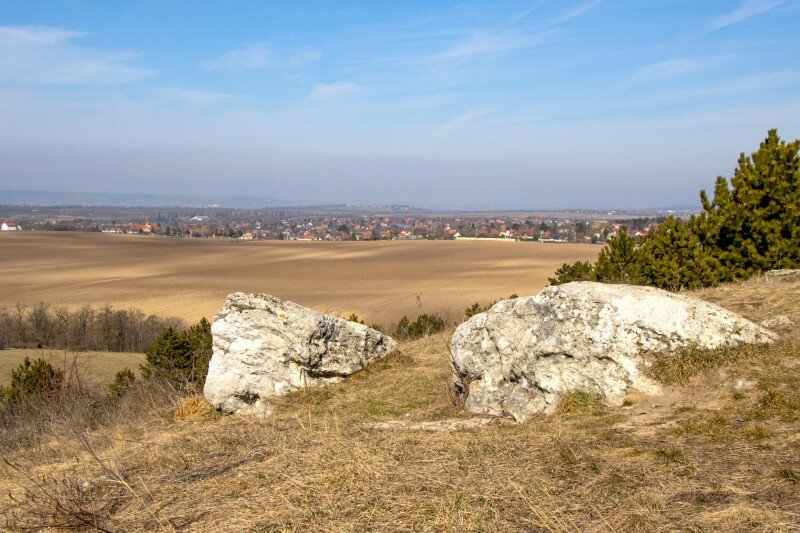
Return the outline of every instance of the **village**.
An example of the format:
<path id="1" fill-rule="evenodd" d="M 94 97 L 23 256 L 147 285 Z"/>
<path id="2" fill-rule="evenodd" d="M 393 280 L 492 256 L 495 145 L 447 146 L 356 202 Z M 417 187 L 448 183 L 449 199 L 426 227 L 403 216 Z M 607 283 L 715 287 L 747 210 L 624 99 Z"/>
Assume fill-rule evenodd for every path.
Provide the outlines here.
<path id="1" fill-rule="evenodd" d="M 178 216 L 153 213 L 154 217 L 143 220 L 121 222 L 93 218 L 61 217 L 57 218 L 35 217 L 26 220 L 26 229 L 34 231 L 75 231 L 126 234 L 155 235 L 178 238 L 222 238 L 246 241 L 265 240 L 328 241 L 409 240 L 467 240 L 482 239 L 526 241 L 584 243 L 601 243 L 618 234 L 622 226 L 628 227 L 631 234 L 640 237 L 655 229 L 662 218 L 643 217 L 611 220 L 578 218 L 545 218 L 534 216 L 465 216 L 457 214 L 450 216 L 375 216 L 353 215 L 281 217 L 234 217 L 243 213 L 237 211 L 215 210 L 213 215 L 199 214 Z M 22 230 L 21 224 L 6 219 L 2 224 L 2 230 Z"/>

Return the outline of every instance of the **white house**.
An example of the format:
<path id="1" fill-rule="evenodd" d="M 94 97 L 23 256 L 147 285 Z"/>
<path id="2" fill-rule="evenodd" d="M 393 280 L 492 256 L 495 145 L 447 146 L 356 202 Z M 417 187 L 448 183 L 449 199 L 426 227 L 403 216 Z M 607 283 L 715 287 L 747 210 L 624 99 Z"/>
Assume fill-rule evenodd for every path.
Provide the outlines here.
<path id="1" fill-rule="evenodd" d="M 0 231 L 20 231 L 22 230 L 21 226 L 14 222 L 9 220 L 5 220 L 0 225 Z"/>

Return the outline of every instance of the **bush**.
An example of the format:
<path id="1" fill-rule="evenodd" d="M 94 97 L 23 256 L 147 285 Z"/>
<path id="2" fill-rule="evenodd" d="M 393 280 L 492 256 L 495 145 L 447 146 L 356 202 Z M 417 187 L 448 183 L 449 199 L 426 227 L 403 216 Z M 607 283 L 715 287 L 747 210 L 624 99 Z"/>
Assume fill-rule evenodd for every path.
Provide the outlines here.
<path id="1" fill-rule="evenodd" d="M 204 316 L 199 323 L 191 327 L 185 334 L 190 347 L 191 357 L 191 366 L 189 370 L 189 381 L 203 384 L 208 372 L 208 367 L 213 351 L 213 340 L 210 329 L 211 325 Z"/>
<path id="2" fill-rule="evenodd" d="M 564 263 L 560 268 L 556 270 L 554 278 L 547 278 L 551 286 L 563 284 L 575 281 L 594 281 L 594 269 L 591 263 L 578 261 L 578 262 L 571 264 Z"/>
<path id="3" fill-rule="evenodd" d="M 394 337 L 399 340 L 411 339 L 415 339 L 442 331 L 447 327 L 446 321 L 437 315 L 421 314 L 411 323 L 406 315 L 399 321 L 392 335 Z"/>
<path id="4" fill-rule="evenodd" d="M 699 239 L 691 230 L 688 224 L 675 217 L 669 217 L 666 221 L 659 225 L 658 229 L 644 238 L 639 249 L 639 272 L 643 284 L 674 291 L 685 289 L 693 289 L 706 286 L 716 286 L 719 282 L 718 278 L 720 265 L 719 261 L 705 250 Z"/>
<path id="5" fill-rule="evenodd" d="M 64 372 L 55 368 L 45 360 L 38 358 L 32 362 L 27 356 L 17 369 L 13 370 L 10 387 L 6 388 L 0 387 L 0 400 L 7 404 L 16 404 L 30 396 L 46 396 L 51 395 L 60 390 L 64 379 Z"/>
<path id="6" fill-rule="evenodd" d="M 601 251 L 594 267 L 594 276 L 597 281 L 608 283 L 637 283 L 641 280 L 640 275 L 640 255 L 636 245 L 636 239 L 628 234 L 627 227 L 622 226 L 618 236 L 609 238 L 607 246 Z"/>
<path id="7" fill-rule="evenodd" d="M 123 369 L 116 373 L 114 381 L 109 386 L 111 392 L 113 396 L 121 397 L 131 389 L 135 382 L 135 376 L 131 369 L 126 367 Z"/>
<path id="8" fill-rule="evenodd" d="M 476 302 L 470 306 L 465 309 L 465 318 L 468 319 L 477 314 L 487 311 L 493 304 L 485 306 L 481 306 L 481 303 Z"/>
<path id="9" fill-rule="evenodd" d="M 465 314 L 466 320 L 477 314 L 482 313 L 487 311 L 497 303 L 497 301 L 493 301 L 493 302 L 484 306 L 477 302 L 473 304 L 465 309 Z M 519 297 L 516 293 L 512 293 L 507 299 L 515 299 Z"/>
<path id="10" fill-rule="evenodd" d="M 204 317 L 198 324 L 183 332 L 177 332 L 171 327 L 166 328 L 152 345 L 146 354 L 146 364 L 141 366 L 142 376 L 146 379 L 153 377 L 165 378 L 185 388 L 194 388 L 205 381 L 212 352 L 212 337 L 210 331 L 210 324 Z"/>
<path id="11" fill-rule="evenodd" d="M 354 313 L 352 313 L 347 319 L 348 321 L 357 323 L 361 324 L 365 324 L 365 322 L 364 321 L 359 319 L 358 315 Z"/>

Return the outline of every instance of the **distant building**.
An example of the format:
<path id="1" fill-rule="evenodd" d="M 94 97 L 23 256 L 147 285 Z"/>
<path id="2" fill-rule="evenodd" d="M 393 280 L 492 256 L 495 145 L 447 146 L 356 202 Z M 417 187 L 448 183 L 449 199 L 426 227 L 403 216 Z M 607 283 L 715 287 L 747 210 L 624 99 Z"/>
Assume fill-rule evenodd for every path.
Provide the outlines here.
<path id="1" fill-rule="evenodd" d="M 0 231 L 21 231 L 22 227 L 13 221 L 7 220 L 0 223 Z"/>
<path id="2" fill-rule="evenodd" d="M 199 215 L 191 218 L 190 220 L 194 222 L 205 222 L 209 220 L 209 217 L 204 215 Z"/>

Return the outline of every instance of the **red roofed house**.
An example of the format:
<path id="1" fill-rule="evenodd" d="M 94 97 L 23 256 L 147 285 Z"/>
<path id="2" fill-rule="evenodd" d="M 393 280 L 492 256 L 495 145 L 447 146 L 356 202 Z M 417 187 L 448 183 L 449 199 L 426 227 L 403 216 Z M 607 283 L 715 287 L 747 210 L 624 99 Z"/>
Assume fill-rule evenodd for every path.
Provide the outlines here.
<path id="1" fill-rule="evenodd" d="M 0 225 L 0 231 L 20 231 L 23 229 L 15 221 L 5 220 Z"/>

